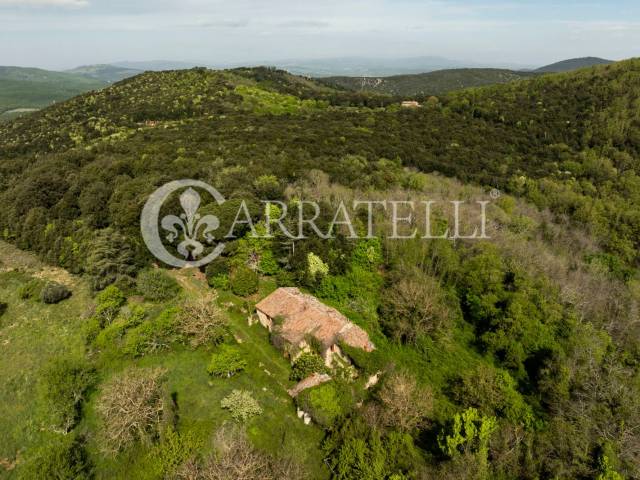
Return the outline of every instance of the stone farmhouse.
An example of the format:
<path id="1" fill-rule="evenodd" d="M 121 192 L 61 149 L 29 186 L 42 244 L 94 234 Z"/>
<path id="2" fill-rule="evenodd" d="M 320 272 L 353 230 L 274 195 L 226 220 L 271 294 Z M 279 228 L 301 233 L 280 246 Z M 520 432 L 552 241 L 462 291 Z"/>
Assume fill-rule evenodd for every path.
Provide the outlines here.
<path id="1" fill-rule="evenodd" d="M 284 287 L 278 289 L 256 305 L 257 316 L 261 324 L 273 334 L 274 343 L 283 350 L 285 354 L 293 360 L 302 352 L 311 348 L 313 343 L 320 349 L 326 365 L 331 366 L 335 355 L 341 356 L 340 343 L 371 352 L 375 347 L 364 330 L 351 322 L 338 311 L 324 304 L 311 295 L 302 293 L 298 288 L 290 287 Z"/>

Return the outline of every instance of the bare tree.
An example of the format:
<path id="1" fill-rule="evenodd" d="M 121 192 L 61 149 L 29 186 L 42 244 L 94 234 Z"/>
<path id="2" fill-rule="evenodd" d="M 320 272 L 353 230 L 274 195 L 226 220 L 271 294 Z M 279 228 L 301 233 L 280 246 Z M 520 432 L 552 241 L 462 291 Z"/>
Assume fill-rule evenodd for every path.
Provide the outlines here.
<path id="1" fill-rule="evenodd" d="M 166 370 L 159 368 L 140 369 L 130 368 L 108 382 L 103 387 L 96 408 L 102 419 L 104 429 L 103 433 L 104 437 L 103 450 L 107 453 L 114 454 L 136 441 L 149 442 L 158 436 L 163 418 L 167 412 L 165 391 L 161 382 Z"/>
<path id="2" fill-rule="evenodd" d="M 431 414 L 433 407 L 433 395 L 431 390 L 419 387 L 414 377 L 402 373 L 394 373 L 384 381 L 383 385 L 377 396 L 382 404 L 381 418 L 383 425 L 408 432 L 422 425 L 425 418 Z"/>
<path id="3" fill-rule="evenodd" d="M 209 343 L 218 341 L 222 334 L 222 330 L 226 323 L 226 321 L 223 311 L 216 305 L 216 295 L 192 300 L 188 300 L 182 305 L 178 320 L 178 328 L 181 334 L 188 338 L 191 346 L 195 348 Z"/>

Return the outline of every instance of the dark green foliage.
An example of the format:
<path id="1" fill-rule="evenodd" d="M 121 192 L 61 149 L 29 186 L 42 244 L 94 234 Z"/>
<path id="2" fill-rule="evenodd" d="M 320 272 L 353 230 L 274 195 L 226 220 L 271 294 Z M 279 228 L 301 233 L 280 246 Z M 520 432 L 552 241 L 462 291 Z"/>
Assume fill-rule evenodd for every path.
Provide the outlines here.
<path id="1" fill-rule="evenodd" d="M 181 290 L 176 280 L 169 276 L 163 271 L 159 269 L 150 269 L 142 271 L 138 276 L 136 284 L 139 292 L 144 296 L 145 300 L 156 302 L 168 301 L 176 296 Z"/>
<path id="2" fill-rule="evenodd" d="M 95 237 L 89 247 L 89 251 L 86 263 L 86 272 L 91 277 L 92 283 L 92 287 L 96 290 L 101 290 L 122 278 L 132 277 L 135 273 L 135 257 L 130 245 L 126 238 L 122 235 L 110 229 L 97 231 Z"/>
<path id="3" fill-rule="evenodd" d="M 87 390 L 92 386 L 95 380 L 95 372 L 84 361 L 76 359 L 60 358 L 51 361 L 41 373 L 40 388 L 44 408 L 52 420 L 55 429 L 69 432 L 80 419 L 82 402 L 85 398 Z"/>
<path id="4" fill-rule="evenodd" d="M 240 266 L 232 271 L 229 280 L 231 289 L 236 295 L 243 296 L 247 296 L 257 292 L 259 283 L 259 278 L 257 273 L 248 267 L 244 266 Z"/>
<path id="5" fill-rule="evenodd" d="M 2 317 L 4 315 L 8 308 L 8 304 L 5 302 L 0 301 L 0 317 Z"/>
<path id="6" fill-rule="evenodd" d="M 70 297 L 72 293 L 65 285 L 55 282 L 48 282 L 42 289 L 40 293 L 40 298 L 43 303 L 50 304 L 56 304 Z"/>
<path id="7" fill-rule="evenodd" d="M 323 359 L 319 355 L 314 353 L 304 352 L 293 362 L 290 378 L 291 380 L 298 381 L 302 380 L 315 373 L 325 373 L 327 369 Z"/>
<path id="8" fill-rule="evenodd" d="M 239 350 L 232 346 L 226 345 L 222 345 L 212 356 L 207 370 L 210 375 L 218 377 L 224 377 L 228 378 L 244 370 L 247 365 L 247 361 Z"/>
<path id="9" fill-rule="evenodd" d="M 28 461 L 17 470 L 18 478 L 26 480 L 39 479 L 66 479 L 81 480 L 93 478 L 92 471 L 92 466 L 84 447 L 83 440 L 75 434 L 66 434 L 64 435 L 50 435 L 45 444 L 27 455 Z"/>

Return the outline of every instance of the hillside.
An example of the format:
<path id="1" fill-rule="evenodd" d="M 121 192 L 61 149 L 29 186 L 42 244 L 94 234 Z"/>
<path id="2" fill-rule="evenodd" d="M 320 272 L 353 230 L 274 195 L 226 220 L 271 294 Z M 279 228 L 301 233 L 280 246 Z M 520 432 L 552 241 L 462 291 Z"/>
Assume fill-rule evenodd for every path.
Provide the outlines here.
<path id="1" fill-rule="evenodd" d="M 10 67 L 0 67 L 0 115 L 15 109 L 38 109 L 69 98 L 88 91 L 102 88 L 106 83 L 102 81 L 70 73 L 56 72 L 32 68 Z"/>
<path id="2" fill-rule="evenodd" d="M 401 75 L 385 77 L 332 77 L 322 78 L 321 81 L 329 85 L 355 91 L 373 92 L 398 96 L 405 96 L 412 97 L 416 96 L 439 95 L 456 90 L 461 90 L 467 88 L 506 83 L 531 77 L 535 74 L 502 69 L 480 68 L 458 68 L 411 75 Z"/>
<path id="3" fill-rule="evenodd" d="M 605 65 L 613 63 L 613 61 L 595 57 L 583 57 L 581 58 L 569 59 L 561 61 L 535 69 L 535 72 L 542 73 L 557 73 L 566 72 L 583 68 L 600 65 Z"/>
<path id="4" fill-rule="evenodd" d="M 106 64 L 101 64 L 97 65 L 90 65 L 77 67 L 71 70 L 68 70 L 67 73 L 75 74 L 94 79 L 107 83 L 112 83 L 143 73 L 143 70 L 128 68 Z"/>
<path id="5" fill-rule="evenodd" d="M 10 478 L 40 478 L 73 470 L 75 477 L 122 478 L 238 478 L 238 457 L 267 479 L 386 479 L 637 478 L 640 474 L 640 331 L 636 317 L 640 303 L 640 116 L 640 59 L 444 94 L 415 109 L 402 109 L 394 96 L 335 89 L 322 82 L 269 68 L 148 72 L 0 125 L 0 236 L 14 247 L 0 244 L 0 362 L 0 396 L 8 412 L 0 421 L 0 464 Z M 199 214 L 216 215 L 223 231 L 234 230 L 222 255 L 201 271 L 160 269 L 140 238 L 140 212 L 150 193 L 166 183 L 183 177 L 206 181 L 228 199 L 222 206 L 203 200 Z M 336 209 L 363 199 L 421 203 L 435 200 L 433 218 L 419 212 L 401 233 L 431 229 L 440 234 L 455 227 L 450 200 L 487 201 L 487 239 L 390 239 L 390 209 L 375 209 L 373 238 L 362 210 L 353 214 L 355 236 L 345 228 L 323 241 L 308 224 L 296 241 L 281 233 L 255 238 L 249 224 L 234 225 L 243 202 L 257 233 L 267 231 L 275 222 L 260 200 L 269 198 L 290 212 L 281 222 L 293 232 L 297 213 L 311 199 L 323 207 L 315 221 L 321 232 L 330 231 Z M 340 344 L 345 360 L 327 367 L 319 356 L 323 346 L 305 336 L 308 351 L 292 363 L 277 350 L 296 351 L 280 339 L 276 317 L 272 334 L 249 323 L 255 304 L 279 286 L 297 287 L 335 308 L 369 335 L 376 349 L 369 353 Z M 139 390 L 153 410 L 123 436 L 117 400 L 136 399 Z M 311 373 L 330 373 L 332 380 L 291 400 L 284 389 Z M 55 304 L 43 304 L 45 285 L 33 280 L 52 277 L 68 286 L 73 295 Z M 15 246 L 39 257 L 21 260 Z M 304 410 L 314 421 L 306 426 L 296 410 Z M 191 302 L 205 299 L 204 316 Z M 185 203 L 172 196 L 166 208 Z"/>

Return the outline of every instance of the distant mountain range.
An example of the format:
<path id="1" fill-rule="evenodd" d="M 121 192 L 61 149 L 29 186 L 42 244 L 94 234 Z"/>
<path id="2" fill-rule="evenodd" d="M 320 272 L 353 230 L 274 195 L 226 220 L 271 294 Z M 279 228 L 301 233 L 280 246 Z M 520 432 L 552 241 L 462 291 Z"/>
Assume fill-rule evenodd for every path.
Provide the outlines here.
<path id="1" fill-rule="evenodd" d="M 580 58 L 571 59 L 560 61 L 534 70 L 539 73 L 557 73 L 570 71 L 597 65 L 614 63 L 613 61 L 596 57 L 584 57 Z"/>
<path id="2" fill-rule="evenodd" d="M 329 85 L 350 90 L 375 92 L 384 94 L 410 96 L 427 95 L 438 95 L 454 90 L 460 90 L 466 88 L 505 83 L 528 78 L 537 75 L 532 72 L 521 72 L 503 69 L 475 68 L 462 68 L 458 69 L 450 69 L 411 75 L 402 75 L 386 77 L 328 77 L 319 80 Z"/>
<path id="3" fill-rule="evenodd" d="M 538 74 L 567 71 L 612 62 L 601 58 L 589 57 L 566 60 L 533 70 L 494 68 L 468 68 L 476 65 L 438 57 L 424 57 L 389 59 L 375 59 L 356 57 L 315 60 L 290 60 L 271 63 L 275 66 L 295 74 L 321 78 L 322 82 L 331 86 L 356 91 L 371 91 L 386 94 L 407 96 L 428 95 L 438 95 L 454 90 L 521 80 Z M 57 72 L 34 68 L 10 67 L 0 67 L 0 119 L 5 120 L 91 90 L 98 89 L 149 70 L 181 70 L 199 66 L 211 68 L 237 68 L 242 64 L 209 65 L 192 62 L 159 61 L 133 62 L 125 61 L 116 63 L 81 66 L 65 72 Z"/>

